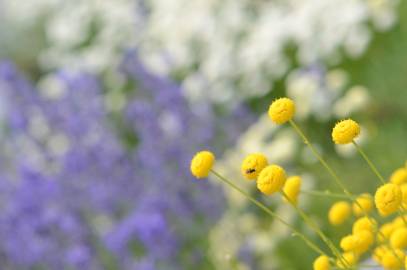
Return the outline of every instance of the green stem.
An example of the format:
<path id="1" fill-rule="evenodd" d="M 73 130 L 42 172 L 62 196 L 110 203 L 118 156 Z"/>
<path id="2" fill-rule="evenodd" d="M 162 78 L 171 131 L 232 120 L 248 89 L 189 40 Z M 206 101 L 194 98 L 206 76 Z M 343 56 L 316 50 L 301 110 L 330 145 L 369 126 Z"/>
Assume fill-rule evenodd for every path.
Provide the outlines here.
<path id="1" fill-rule="evenodd" d="M 323 191 L 311 190 L 301 190 L 301 194 L 304 194 L 312 196 L 316 196 L 327 197 L 343 199 L 349 199 L 349 196 L 345 194 L 332 193 L 328 190 Z M 356 196 L 352 195 L 353 198 Z"/>
<path id="2" fill-rule="evenodd" d="M 215 171 L 211 170 L 212 173 L 225 183 L 234 189 L 239 192 L 258 207 L 267 213 L 267 214 L 276 219 L 289 228 L 294 234 L 299 236 L 310 248 L 321 255 L 323 255 L 328 256 L 320 249 L 310 240 L 304 235 L 283 219 L 278 215 L 272 211 L 265 205 L 259 201 L 254 198 L 249 194 L 233 183 Z"/>
<path id="3" fill-rule="evenodd" d="M 379 179 L 382 183 L 382 184 L 386 184 L 386 182 L 383 177 L 379 172 L 375 165 L 372 162 L 368 157 L 361 147 L 353 140 L 352 141 L 352 142 L 355 147 L 360 154 L 365 160 L 374 173 Z"/>
<path id="4" fill-rule="evenodd" d="M 279 191 L 282 195 L 291 205 L 300 215 L 305 222 L 311 229 L 315 231 L 336 256 L 338 258 L 346 265 L 347 263 L 342 256 L 340 252 L 324 233 L 319 229 L 318 225 L 315 224 L 302 209 L 301 209 L 293 202 L 291 200 L 283 190 Z"/>

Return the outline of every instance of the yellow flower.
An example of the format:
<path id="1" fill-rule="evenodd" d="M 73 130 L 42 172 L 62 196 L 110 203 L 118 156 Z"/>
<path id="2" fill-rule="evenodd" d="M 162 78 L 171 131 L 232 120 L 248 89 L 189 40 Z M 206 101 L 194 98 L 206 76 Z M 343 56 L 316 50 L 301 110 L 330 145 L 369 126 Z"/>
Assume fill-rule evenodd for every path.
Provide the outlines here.
<path id="1" fill-rule="evenodd" d="M 268 164 L 268 161 L 265 155 L 258 153 L 254 153 L 247 156 L 246 157 L 243 161 L 241 167 L 241 172 L 243 176 L 247 179 L 251 180 L 256 179 L 259 174 L 263 168 L 264 169 Z"/>
<path id="2" fill-rule="evenodd" d="M 274 123 L 278 124 L 282 124 L 290 120 L 293 116 L 295 112 L 295 104 L 291 99 L 287 98 L 280 98 L 272 102 L 272 103 L 269 108 L 268 113 L 269 116 Z"/>
<path id="3" fill-rule="evenodd" d="M 394 184 L 400 185 L 403 184 L 407 182 L 407 169 L 405 168 L 400 168 L 396 170 L 395 170 L 390 177 L 390 182 Z"/>
<path id="4" fill-rule="evenodd" d="M 377 240 L 379 243 L 383 243 L 387 241 L 390 237 L 395 228 L 396 227 L 392 224 L 394 223 L 386 223 L 382 225 L 379 230 L 380 232 L 377 236 Z"/>
<path id="5" fill-rule="evenodd" d="M 340 242 L 340 247 L 345 251 L 351 251 L 355 249 L 356 247 L 357 241 L 356 236 L 352 235 L 348 235 L 342 238 Z"/>
<path id="6" fill-rule="evenodd" d="M 329 258 L 326 256 L 322 255 L 315 259 L 315 260 L 313 264 L 313 270 L 329 270 L 331 269 L 329 261 Z"/>
<path id="7" fill-rule="evenodd" d="M 353 212 L 355 216 L 361 216 L 368 213 L 372 210 L 373 206 L 373 200 L 371 195 L 367 193 L 363 193 L 365 194 L 362 194 L 357 198 L 353 204 Z"/>
<path id="8" fill-rule="evenodd" d="M 351 211 L 351 207 L 349 203 L 345 201 L 339 201 L 332 205 L 329 211 L 328 216 L 329 222 L 333 225 L 339 225 L 345 222 L 345 221 L 350 215 Z"/>
<path id="9" fill-rule="evenodd" d="M 381 264 L 382 262 L 383 257 L 385 253 L 389 250 L 389 247 L 385 245 L 380 245 L 374 249 L 372 254 L 373 258 L 377 263 Z"/>
<path id="10" fill-rule="evenodd" d="M 382 186 L 376 191 L 375 197 L 375 201 L 376 207 L 381 215 L 384 216 L 390 215 L 398 209 L 401 203 L 402 196 L 400 187 L 398 185 L 392 184 L 386 184 Z"/>
<path id="11" fill-rule="evenodd" d="M 357 122 L 354 121 L 350 119 L 346 120 L 343 120 L 336 124 L 332 132 L 332 137 L 333 141 L 337 144 L 347 144 L 352 142 L 360 133 L 360 128 Z"/>
<path id="12" fill-rule="evenodd" d="M 374 241 L 374 236 L 372 232 L 365 230 L 358 232 L 355 234 L 356 238 L 356 247 L 354 251 L 358 253 L 359 254 L 361 254 L 367 251 L 373 243 Z"/>
<path id="13" fill-rule="evenodd" d="M 337 264 L 338 268 L 343 269 L 349 269 L 349 267 L 351 267 L 357 264 L 359 257 L 356 253 L 352 252 L 346 252 L 342 254 L 343 260 L 337 259 Z M 346 265 L 344 265 L 343 259 L 346 263 Z"/>
<path id="14" fill-rule="evenodd" d="M 213 153 L 208 151 L 203 151 L 196 153 L 196 154 L 191 161 L 190 168 L 192 174 L 197 178 L 204 178 L 208 176 L 209 172 L 211 169 L 215 160 L 215 157 Z"/>
<path id="15" fill-rule="evenodd" d="M 358 232 L 366 230 L 371 232 L 373 233 L 376 231 L 377 227 L 377 223 L 373 218 L 369 218 L 365 216 L 358 219 L 354 222 L 352 229 L 352 231 L 354 234 Z"/>
<path id="16" fill-rule="evenodd" d="M 284 192 L 292 203 L 297 204 L 298 199 L 298 195 L 300 191 L 301 185 L 301 178 L 298 176 L 291 176 L 293 177 L 289 177 L 286 182 L 283 189 Z M 285 197 L 284 200 L 286 201 Z"/>
<path id="17" fill-rule="evenodd" d="M 281 190 L 286 180 L 286 176 L 285 172 L 283 168 L 277 165 L 269 165 L 261 171 L 259 176 L 257 180 L 257 188 L 263 193 L 267 195 L 270 195 L 276 192 Z"/>
<path id="18" fill-rule="evenodd" d="M 381 259 L 381 263 L 383 267 L 387 270 L 396 270 L 401 269 L 402 265 L 403 267 L 402 261 L 403 263 L 405 259 L 405 255 L 403 251 L 399 249 L 393 250 L 391 250 L 387 249 L 384 253 Z"/>
<path id="19" fill-rule="evenodd" d="M 406 208 L 407 210 L 407 184 L 403 184 L 399 187 L 401 188 L 402 196 L 402 204 L 403 208 Z"/>
<path id="20" fill-rule="evenodd" d="M 391 235 L 390 238 L 390 245 L 394 248 L 403 249 L 407 247 L 407 228 L 405 227 L 404 227 L 396 229 Z"/>
<path id="21" fill-rule="evenodd" d="M 354 234 L 343 237 L 340 243 L 340 247 L 346 252 L 350 251 L 358 253 L 356 254 L 361 254 L 367 251 L 374 241 L 374 237 L 373 235 L 370 231 L 364 230 Z"/>

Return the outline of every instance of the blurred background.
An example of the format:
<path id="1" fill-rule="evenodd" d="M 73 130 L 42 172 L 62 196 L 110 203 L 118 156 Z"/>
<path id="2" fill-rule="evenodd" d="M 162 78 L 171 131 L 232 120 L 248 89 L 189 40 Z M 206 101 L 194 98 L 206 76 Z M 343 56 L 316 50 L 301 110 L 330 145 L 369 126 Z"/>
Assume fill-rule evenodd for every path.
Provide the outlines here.
<path id="1" fill-rule="evenodd" d="M 264 114 L 275 97 L 288 96 L 297 102 L 297 121 L 354 193 L 373 192 L 379 182 L 352 148 L 333 146 L 329 132 L 338 119 L 351 117 L 361 123 L 362 135 L 359 142 L 386 177 L 407 160 L 407 2 L 400 0 L 193 0 L 0 0 L 0 261 L 3 269 L 134 269 L 139 270 L 208 269 L 308 269 L 316 255 L 281 225 L 266 216 L 240 196 L 213 179 L 198 182 L 189 174 L 189 162 L 194 153 L 201 149 L 210 149 L 217 154 L 217 169 L 268 205 L 322 246 L 318 239 L 280 199 L 261 197 L 254 186 L 239 175 L 241 161 L 247 153 L 260 151 L 266 153 L 270 161 L 284 166 L 290 174 L 303 176 L 304 189 L 340 191 L 289 126 L 274 126 Z M 328 225 L 326 215 L 332 199 L 303 196 L 299 203 L 336 242 L 350 229 L 350 223 L 334 229 Z"/>

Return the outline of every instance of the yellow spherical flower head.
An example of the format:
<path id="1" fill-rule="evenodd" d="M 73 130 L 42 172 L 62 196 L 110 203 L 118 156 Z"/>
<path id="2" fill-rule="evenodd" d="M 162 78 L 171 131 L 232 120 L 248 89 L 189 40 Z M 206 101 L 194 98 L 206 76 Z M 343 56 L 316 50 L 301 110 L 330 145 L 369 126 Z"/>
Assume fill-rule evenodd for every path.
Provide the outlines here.
<path id="1" fill-rule="evenodd" d="M 291 99 L 287 98 L 280 98 L 274 101 L 273 101 L 269 108 L 268 113 L 269 116 L 274 123 L 278 124 L 282 124 L 292 119 L 293 116 L 295 112 L 295 104 Z"/>
<path id="2" fill-rule="evenodd" d="M 328 216 L 329 222 L 333 225 L 340 225 L 346 221 L 346 220 L 350 215 L 351 211 L 351 207 L 349 203 L 345 201 L 339 201 L 332 205 L 329 211 Z"/>
<path id="3" fill-rule="evenodd" d="M 207 177 L 213 165 L 215 158 L 214 154 L 212 152 L 206 151 L 202 151 L 197 153 L 196 154 L 191 161 L 190 168 L 192 174 L 197 178 L 203 178 Z"/>
<path id="4" fill-rule="evenodd" d="M 346 252 L 342 254 L 342 259 L 340 259 L 338 258 L 336 262 L 339 269 L 349 269 L 349 267 L 352 267 L 358 263 L 359 257 L 356 253 L 352 252 Z M 346 261 L 346 265 L 345 263 Z"/>
<path id="5" fill-rule="evenodd" d="M 373 199 L 371 195 L 367 193 L 360 195 L 355 201 L 352 206 L 354 215 L 357 216 L 361 216 L 366 214 L 370 212 L 373 208 Z"/>
<path id="6" fill-rule="evenodd" d="M 331 269 L 329 261 L 329 258 L 326 256 L 322 255 L 315 259 L 315 260 L 313 264 L 313 270 L 329 270 Z"/>
<path id="7" fill-rule="evenodd" d="M 389 215 L 393 213 L 398 209 L 401 204 L 402 197 L 401 190 L 399 186 L 394 184 L 386 184 L 382 186 L 376 191 L 375 197 L 375 201 L 376 207 L 381 215 L 385 216 Z"/>
<path id="8" fill-rule="evenodd" d="M 379 246 L 378 246 L 373 250 L 372 255 L 373 259 L 378 263 L 381 264 L 382 262 L 383 257 L 385 253 L 389 250 L 389 247 L 385 245 L 381 245 Z"/>
<path id="9" fill-rule="evenodd" d="M 369 218 L 365 216 L 360 218 L 355 221 L 352 227 L 352 231 L 354 234 L 365 230 L 372 232 L 370 233 L 375 233 L 377 230 L 377 223 L 373 218 Z"/>
<path id="10" fill-rule="evenodd" d="M 257 188 L 263 193 L 267 195 L 270 195 L 276 192 L 281 190 L 286 180 L 286 176 L 285 172 L 283 168 L 277 165 L 269 165 L 261 171 L 259 176 L 257 180 Z"/>
<path id="11" fill-rule="evenodd" d="M 402 196 L 402 204 L 403 208 L 406 208 L 407 210 L 407 184 L 403 184 L 399 187 L 401 188 Z"/>
<path id="12" fill-rule="evenodd" d="M 405 168 L 400 168 L 396 170 L 395 170 L 390 177 L 390 182 L 394 184 L 400 185 L 406 183 L 407 183 L 407 169 Z"/>
<path id="13" fill-rule="evenodd" d="M 293 177 L 289 177 L 286 182 L 283 189 L 284 192 L 287 196 L 291 203 L 297 204 L 298 200 L 298 195 L 300 191 L 301 185 L 301 178 L 298 176 L 291 176 Z M 288 201 L 286 200 L 288 199 L 284 198 L 285 201 Z"/>
<path id="14" fill-rule="evenodd" d="M 337 144 L 347 144 L 352 142 L 360 133 L 360 128 L 357 122 L 354 121 L 350 119 L 346 120 L 344 120 L 337 123 L 333 129 L 332 133 L 332 137 L 333 141 Z"/>
<path id="15" fill-rule="evenodd" d="M 394 223 L 386 223 L 382 225 L 379 230 L 380 232 L 377 236 L 377 240 L 379 243 L 383 243 L 387 241 L 388 240 L 395 229 L 395 226 L 392 224 Z"/>
<path id="16" fill-rule="evenodd" d="M 243 176 L 247 179 L 251 180 L 256 179 L 261 171 L 262 170 L 268 165 L 268 161 L 265 155 L 258 153 L 254 153 L 247 156 L 246 157 L 243 161 L 241 167 L 241 172 Z"/>
<path id="17" fill-rule="evenodd" d="M 403 263 L 405 259 L 405 255 L 403 251 L 399 249 L 392 250 L 388 249 L 386 250 L 385 250 L 383 255 L 381 258 L 381 265 L 387 270 L 397 270 L 402 268 L 403 267 Z"/>
<path id="18" fill-rule="evenodd" d="M 351 235 L 346 236 L 341 239 L 340 246 L 343 250 L 347 252 L 350 251 L 358 253 L 356 254 L 361 254 L 367 251 L 374 241 L 374 235 L 370 231 L 364 230 Z"/>
<path id="19" fill-rule="evenodd" d="M 394 248 L 403 249 L 407 247 L 407 229 L 406 227 L 402 227 L 397 229 L 391 234 L 390 239 L 390 245 Z"/>

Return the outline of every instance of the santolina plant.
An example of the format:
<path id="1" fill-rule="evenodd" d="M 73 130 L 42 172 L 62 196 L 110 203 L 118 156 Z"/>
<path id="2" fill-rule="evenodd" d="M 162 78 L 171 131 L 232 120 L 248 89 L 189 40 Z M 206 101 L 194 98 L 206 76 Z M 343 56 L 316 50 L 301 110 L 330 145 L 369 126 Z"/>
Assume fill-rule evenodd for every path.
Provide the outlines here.
<path id="1" fill-rule="evenodd" d="M 269 164 L 266 156 L 261 153 L 253 153 L 244 158 L 240 169 L 244 179 L 256 181 L 257 189 L 262 193 L 268 196 L 274 196 L 278 194 L 298 213 L 304 222 L 324 242 L 330 253 L 322 251 L 320 247 L 273 211 L 263 203 L 253 197 L 247 192 L 215 170 L 215 157 L 213 153 L 207 150 L 199 152 L 192 159 L 190 168 L 193 175 L 197 178 L 205 178 L 211 173 L 232 188 L 236 190 L 269 215 L 281 222 L 291 230 L 293 234 L 301 238 L 312 250 L 318 254 L 313 264 L 313 270 L 348 269 L 356 269 L 360 267 L 378 267 L 371 265 L 363 265 L 363 261 L 371 258 L 386 270 L 407 269 L 407 257 L 405 253 L 407 246 L 407 165 L 394 171 L 387 182 L 363 150 L 354 140 L 360 135 L 360 125 L 352 119 L 341 120 L 332 128 L 332 139 L 335 144 L 352 144 L 379 180 L 379 185 L 374 195 L 368 193 L 356 194 L 350 192 L 340 177 L 323 158 L 293 119 L 295 112 L 295 104 L 290 98 L 281 98 L 276 100 L 270 105 L 268 114 L 272 122 L 279 125 L 289 123 L 301 138 L 342 191 L 342 193 L 333 193 L 329 191 L 307 190 L 301 190 L 302 181 L 300 176 L 289 176 L 283 167 L 276 164 Z M 301 193 L 313 196 L 325 196 L 339 199 L 330 208 L 327 216 L 329 223 L 333 226 L 339 226 L 354 216 L 352 230 L 348 235 L 344 235 L 339 243 L 335 243 L 324 233 L 310 216 L 296 204 Z"/>

